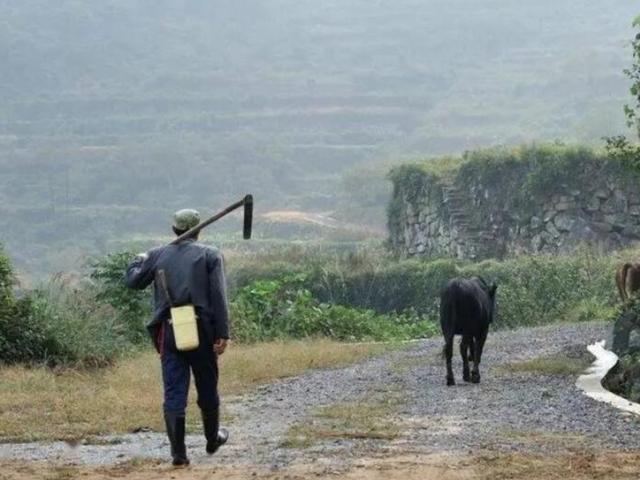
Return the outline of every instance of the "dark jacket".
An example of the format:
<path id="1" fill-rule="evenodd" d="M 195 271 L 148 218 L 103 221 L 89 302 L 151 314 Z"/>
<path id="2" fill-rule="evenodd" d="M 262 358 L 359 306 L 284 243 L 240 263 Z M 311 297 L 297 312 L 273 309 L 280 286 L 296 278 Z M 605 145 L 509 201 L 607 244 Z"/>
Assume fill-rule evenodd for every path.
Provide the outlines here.
<path id="1" fill-rule="evenodd" d="M 229 338 L 229 316 L 226 292 L 226 283 L 223 258 L 218 250 L 188 239 L 177 244 L 154 248 L 148 252 L 146 258 L 139 256 L 128 266 L 125 276 L 125 282 L 128 287 L 142 290 L 154 281 L 154 315 L 146 327 L 154 338 L 161 323 L 170 317 L 170 305 L 162 288 L 155 281 L 157 270 L 164 270 L 171 299 L 174 306 L 193 304 L 203 327 L 212 339 L 221 338 Z"/>

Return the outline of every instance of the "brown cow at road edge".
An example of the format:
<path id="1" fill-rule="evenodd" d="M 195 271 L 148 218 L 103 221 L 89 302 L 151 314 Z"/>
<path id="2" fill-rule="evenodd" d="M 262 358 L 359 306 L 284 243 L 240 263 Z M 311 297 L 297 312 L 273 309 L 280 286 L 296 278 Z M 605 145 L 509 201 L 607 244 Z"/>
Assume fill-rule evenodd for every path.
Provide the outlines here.
<path id="1" fill-rule="evenodd" d="M 452 369 L 453 342 L 455 335 L 461 335 L 460 351 L 463 361 L 463 380 L 475 383 L 480 383 L 479 366 L 490 323 L 492 323 L 496 306 L 496 296 L 497 286 L 493 284 L 489 285 L 480 277 L 473 277 L 468 279 L 460 278 L 454 278 L 445 285 L 441 292 L 440 315 L 441 326 L 445 342 L 444 355 L 446 359 L 447 373 L 446 380 L 448 386 L 455 385 L 455 381 Z M 470 376 L 469 367 L 470 356 L 473 361 L 473 368 Z"/>
<path id="2" fill-rule="evenodd" d="M 624 304 L 631 296 L 640 290 L 640 263 L 623 263 L 617 269 L 615 278 L 616 280 L 616 284 L 621 299 Z"/>

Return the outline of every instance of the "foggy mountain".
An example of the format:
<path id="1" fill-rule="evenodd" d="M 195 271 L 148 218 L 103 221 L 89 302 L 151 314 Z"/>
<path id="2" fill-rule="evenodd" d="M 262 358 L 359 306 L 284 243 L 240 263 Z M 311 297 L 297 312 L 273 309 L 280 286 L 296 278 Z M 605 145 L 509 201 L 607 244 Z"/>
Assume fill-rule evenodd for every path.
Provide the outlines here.
<path id="1" fill-rule="evenodd" d="M 555 140 L 599 144 L 601 137 L 625 131 L 622 107 L 627 98 L 628 83 L 621 71 L 630 63 L 631 22 L 637 11 L 632 2 L 572 0 L 396 0 L 388 2 L 367 0 L 104 0 L 5 0 L 0 3 L 0 224 L 2 240 L 20 268 L 31 272 L 66 268 L 80 252 L 105 252 L 114 238 L 165 233 L 171 211 L 190 205 L 209 213 L 251 191 L 256 197 L 258 213 L 277 208 L 329 213 L 352 221 L 380 225 L 386 197 L 384 177 L 386 164 L 414 157 L 459 152 L 473 147 Z"/>

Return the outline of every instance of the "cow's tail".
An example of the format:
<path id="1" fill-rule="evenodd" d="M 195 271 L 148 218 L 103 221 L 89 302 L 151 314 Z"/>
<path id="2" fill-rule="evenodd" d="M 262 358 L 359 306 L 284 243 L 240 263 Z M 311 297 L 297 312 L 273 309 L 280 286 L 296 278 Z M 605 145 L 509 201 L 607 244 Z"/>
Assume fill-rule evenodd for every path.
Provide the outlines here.
<path id="1" fill-rule="evenodd" d="M 441 297 L 440 316 L 442 332 L 445 340 L 441 353 L 441 358 L 446 359 L 446 345 L 450 337 L 453 337 L 457 320 L 456 300 L 458 287 L 457 283 L 451 283 L 447 289 Z"/>

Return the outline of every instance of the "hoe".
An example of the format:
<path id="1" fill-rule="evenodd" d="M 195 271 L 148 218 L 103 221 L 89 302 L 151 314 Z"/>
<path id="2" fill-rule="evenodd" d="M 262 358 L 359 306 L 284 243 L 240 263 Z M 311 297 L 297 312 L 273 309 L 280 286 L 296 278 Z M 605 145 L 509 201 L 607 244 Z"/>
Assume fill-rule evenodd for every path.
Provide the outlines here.
<path id="1" fill-rule="evenodd" d="M 183 240 L 199 232 L 206 227 L 235 210 L 243 206 L 244 208 L 243 239 L 250 239 L 252 231 L 253 205 L 253 195 L 247 195 L 241 200 L 231 205 L 200 223 L 173 240 L 170 244 L 176 244 Z"/>

